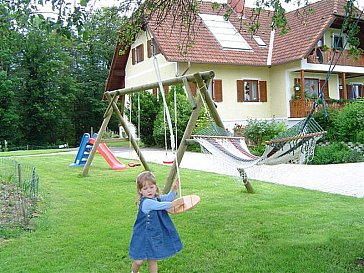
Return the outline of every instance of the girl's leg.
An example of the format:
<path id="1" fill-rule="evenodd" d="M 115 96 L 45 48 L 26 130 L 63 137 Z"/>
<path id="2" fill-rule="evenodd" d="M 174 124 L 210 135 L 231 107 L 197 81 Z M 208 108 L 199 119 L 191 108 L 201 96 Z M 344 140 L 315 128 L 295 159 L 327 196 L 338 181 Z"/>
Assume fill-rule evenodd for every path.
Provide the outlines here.
<path id="1" fill-rule="evenodd" d="M 157 260 L 148 260 L 149 270 L 150 273 L 158 273 L 158 269 Z"/>
<path id="2" fill-rule="evenodd" d="M 134 260 L 132 264 L 132 272 L 134 273 L 138 273 L 139 271 L 139 269 L 143 263 L 143 260 Z"/>

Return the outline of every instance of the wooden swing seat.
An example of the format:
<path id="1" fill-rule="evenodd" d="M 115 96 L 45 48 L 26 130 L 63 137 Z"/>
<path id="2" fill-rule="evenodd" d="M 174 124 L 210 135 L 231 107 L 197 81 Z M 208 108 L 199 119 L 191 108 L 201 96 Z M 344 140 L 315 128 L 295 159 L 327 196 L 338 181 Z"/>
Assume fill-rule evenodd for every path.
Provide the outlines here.
<path id="1" fill-rule="evenodd" d="M 168 210 L 169 213 L 173 214 L 177 214 L 193 209 L 200 201 L 200 197 L 196 195 L 189 195 L 181 197 L 178 199 L 182 199 L 184 200 L 184 204 L 180 206 L 175 207 Z"/>

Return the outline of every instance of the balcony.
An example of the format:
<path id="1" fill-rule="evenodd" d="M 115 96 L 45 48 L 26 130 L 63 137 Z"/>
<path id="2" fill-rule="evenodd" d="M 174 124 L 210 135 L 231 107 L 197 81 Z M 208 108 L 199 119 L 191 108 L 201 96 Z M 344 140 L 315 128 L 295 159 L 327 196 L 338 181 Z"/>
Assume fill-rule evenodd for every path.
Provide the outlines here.
<path id="1" fill-rule="evenodd" d="M 307 116 L 311 111 L 313 107 L 315 100 L 311 99 L 306 99 L 304 100 L 290 100 L 290 118 L 303 118 Z M 329 100 L 325 100 L 325 101 L 327 108 L 342 109 L 345 105 L 345 103 L 336 101 Z M 322 105 L 320 104 L 317 109 L 320 110 L 322 109 Z"/>
<path id="2" fill-rule="evenodd" d="M 359 59 L 355 60 L 352 56 L 349 55 L 349 50 L 344 50 L 342 55 L 339 59 L 340 53 L 340 51 L 337 51 L 335 55 L 333 48 L 327 49 L 329 50 L 323 51 L 321 49 L 322 55 L 322 64 L 330 64 L 333 60 L 333 63 L 339 58 L 337 65 L 349 66 L 364 67 L 364 54 L 359 55 Z M 320 64 L 320 60 L 317 56 L 315 49 L 310 56 L 307 57 L 307 62 L 309 63 L 316 64 Z"/>

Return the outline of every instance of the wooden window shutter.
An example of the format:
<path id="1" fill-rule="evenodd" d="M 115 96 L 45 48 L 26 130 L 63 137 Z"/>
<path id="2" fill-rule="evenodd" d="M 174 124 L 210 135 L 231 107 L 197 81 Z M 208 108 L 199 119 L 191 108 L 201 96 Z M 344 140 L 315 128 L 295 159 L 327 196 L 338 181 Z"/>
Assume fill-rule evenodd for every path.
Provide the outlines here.
<path id="1" fill-rule="evenodd" d="M 144 60 L 144 44 L 141 44 L 139 47 L 138 54 L 139 52 L 139 62 L 145 61 Z"/>
<path id="2" fill-rule="evenodd" d="M 267 82 L 265 81 L 259 81 L 259 93 L 260 101 L 263 102 L 267 102 Z"/>
<path id="3" fill-rule="evenodd" d="M 152 93 L 156 98 L 157 96 L 158 89 L 157 88 L 153 88 Z"/>
<path id="4" fill-rule="evenodd" d="M 244 81 L 242 80 L 237 80 L 237 102 L 244 102 Z"/>
<path id="5" fill-rule="evenodd" d="M 166 98 L 169 94 L 169 86 L 163 86 L 163 87 L 165 94 Z"/>
<path id="6" fill-rule="evenodd" d="M 215 102 L 222 102 L 222 80 L 216 80 L 216 79 L 212 82 L 214 83 L 213 86 L 213 98 Z"/>
<path id="7" fill-rule="evenodd" d="M 148 58 L 151 58 L 152 56 L 152 40 L 148 40 L 147 43 L 147 54 Z"/>
<path id="8" fill-rule="evenodd" d="M 136 60 L 135 55 L 135 48 L 133 48 L 132 51 L 132 65 L 135 65 L 135 58 Z"/>
<path id="9" fill-rule="evenodd" d="M 196 89 L 197 89 L 195 84 L 192 82 L 188 82 L 189 84 L 192 95 L 195 96 L 196 94 Z"/>
<path id="10" fill-rule="evenodd" d="M 326 84 L 323 91 L 324 93 L 324 98 L 327 99 L 329 98 L 329 91 L 328 84 Z M 321 87 L 324 85 L 325 81 L 326 80 L 320 80 L 320 90 L 321 92 Z"/>

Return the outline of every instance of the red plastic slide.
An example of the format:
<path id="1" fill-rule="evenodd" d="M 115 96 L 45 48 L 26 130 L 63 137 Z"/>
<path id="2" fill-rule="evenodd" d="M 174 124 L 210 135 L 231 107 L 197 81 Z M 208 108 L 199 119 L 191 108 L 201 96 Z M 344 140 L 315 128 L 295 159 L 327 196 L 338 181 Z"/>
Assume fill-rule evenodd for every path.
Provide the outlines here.
<path id="1" fill-rule="evenodd" d="M 114 170 L 123 170 L 127 168 L 127 167 L 116 158 L 106 144 L 102 143 L 100 143 L 97 150 L 101 154 L 111 167 Z M 94 144 L 95 139 L 91 138 L 90 141 L 90 143 Z"/>

